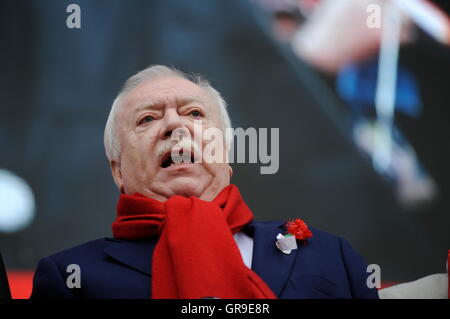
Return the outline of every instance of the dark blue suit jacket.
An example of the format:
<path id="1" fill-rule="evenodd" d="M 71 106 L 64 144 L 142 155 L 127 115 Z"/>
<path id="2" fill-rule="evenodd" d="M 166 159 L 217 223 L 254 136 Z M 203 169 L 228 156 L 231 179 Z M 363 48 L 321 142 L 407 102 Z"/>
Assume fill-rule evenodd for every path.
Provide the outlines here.
<path id="1" fill-rule="evenodd" d="M 314 236 L 308 240 L 308 244 L 300 246 L 289 255 L 284 254 L 275 246 L 276 234 L 284 233 L 283 222 L 253 222 L 243 229 L 254 241 L 252 268 L 270 287 L 279 298 L 378 298 L 377 288 L 369 289 L 366 284 L 366 265 L 362 258 L 349 244 L 346 240 L 316 229 L 310 228 Z M 142 298 L 146 299 L 151 297 L 151 266 L 152 252 L 158 240 L 138 241 L 117 240 L 112 238 L 105 238 L 92 241 L 58 253 L 41 260 L 35 273 L 33 289 L 31 298 Z M 81 288 L 67 288 L 66 279 L 70 274 L 66 271 L 69 264 L 78 264 L 81 271 Z"/>

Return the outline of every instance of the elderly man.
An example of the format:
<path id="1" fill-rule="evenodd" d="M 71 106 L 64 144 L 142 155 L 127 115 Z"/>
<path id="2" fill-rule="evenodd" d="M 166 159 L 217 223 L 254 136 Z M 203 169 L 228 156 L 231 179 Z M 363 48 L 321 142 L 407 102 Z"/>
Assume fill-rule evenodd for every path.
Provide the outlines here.
<path id="1" fill-rule="evenodd" d="M 231 138 L 225 133 L 231 125 L 222 96 L 207 81 L 164 66 L 152 66 L 131 77 L 114 101 L 105 131 L 105 146 L 113 177 L 121 193 L 118 202 L 116 220 L 112 223 L 113 237 L 96 240 L 61 252 L 41 260 L 35 274 L 32 298 L 378 298 L 376 288 L 368 288 L 366 265 L 346 240 L 306 226 L 300 219 L 288 225 L 288 235 L 283 222 L 255 222 L 251 211 L 242 198 L 237 187 L 229 182 L 233 171 L 226 160 Z M 195 134 L 195 123 L 201 123 L 201 130 L 220 129 L 224 138 L 212 140 Z M 215 156 L 224 159 L 212 161 L 202 158 L 202 150 L 213 142 L 215 147 Z"/>

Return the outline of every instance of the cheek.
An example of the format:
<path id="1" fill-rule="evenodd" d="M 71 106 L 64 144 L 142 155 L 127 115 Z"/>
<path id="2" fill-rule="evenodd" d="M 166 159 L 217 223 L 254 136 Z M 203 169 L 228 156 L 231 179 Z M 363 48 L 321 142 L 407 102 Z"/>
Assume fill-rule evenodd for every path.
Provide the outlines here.
<path id="1" fill-rule="evenodd" d="M 227 157 L 228 153 L 225 141 L 221 134 L 221 136 L 216 136 L 213 140 L 209 140 L 203 139 L 202 142 L 202 159 L 207 162 L 207 158 L 212 156 L 215 160 L 217 159 L 221 161 L 220 163 L 215 163 L 209 162 L 209 164 L 227 164 Z M 217 143 L 218 138 L 221 140 Z M 211 162 L 214 159 L 210 159 Z"/>
<path id="2" fill-rule="evenodd" d="M 152 144 L 150 139 L 138 138 L 130 141 L 125 150 L 123 150 L 122 155 L 124 161 L 129 169 L 143 169 L 147 167 L 154 166 L 156 157 L 154 147 Z M 139 173 L 144 173 L 142 172 L 136 172 Z"/>

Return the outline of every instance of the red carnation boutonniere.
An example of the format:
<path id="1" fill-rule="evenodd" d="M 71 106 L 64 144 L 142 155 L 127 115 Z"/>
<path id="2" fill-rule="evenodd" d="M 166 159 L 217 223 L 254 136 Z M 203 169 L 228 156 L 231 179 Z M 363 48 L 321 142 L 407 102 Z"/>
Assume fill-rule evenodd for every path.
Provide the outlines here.
<path id="1" fill-rule="evenodd" d="M 287 235 L 293 235 L 297 239 L 304 241 L 309 238 L 312 237 L 312 233 L 309 229 L 305 222 L 301 219 L 297 218 L 297 219 L 290 221 L 288 221 L 286 225 L 288 233 Z"/>
<path id="2" fill-rule="evenodd" d="M 282 252 L 286 254 L 290 254 L 292 250 L 294 250 L 298 248 L 297 244 L 297 240 L 302 241 L 300 242 L 306 244 L 306 240 L 311 237 L 312 237 L 312 233 L 309 229 L 305 222 L 301 219 L 297 218 L 298 219 L 288 221 L 286 224 L 287 231 L 288 233 L 286 235 L 278 234 L 276 238 L 276 245 Z"/>

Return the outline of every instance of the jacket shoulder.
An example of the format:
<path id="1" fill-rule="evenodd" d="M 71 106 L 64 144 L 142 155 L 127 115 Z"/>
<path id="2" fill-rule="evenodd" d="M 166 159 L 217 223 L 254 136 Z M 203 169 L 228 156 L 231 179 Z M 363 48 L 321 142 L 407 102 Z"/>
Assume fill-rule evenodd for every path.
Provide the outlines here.
<path id="1" fill-rule="evenodd" d="M 93 240 L 53 254 L 40 260 L 37 266 L 34 276 L 32 293 L 30 298 L 34 299 L 51 298 L 65 298 L 70 299 L 80 297 L 74 290 L 68 289 L 66 281 L 69 272 L 73 271 L 73 265 L 77 265 L 80 267 L 90 267 L 94 265 L 98 265 L 98 261 L 104 259 L 103 249 L 107 244 L 108 238 Z"/>
<path id="2" fill-rule="evenodd" d="M 61 261 L 65 261 L 72 258 L 79 259 L 85 257 L 89 257 L 91 258 L 97 254 L 104 251 L 103 250 L 107 245 L 108 241 L 114 241 L 114 239 L 108 238 L 99 238 L 101 239 L 92 240 L 63 250 L 50 255 L 45 258 L 51 259 L 56 262 Z"/>

